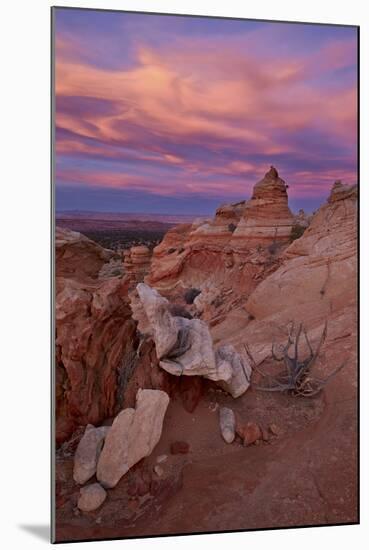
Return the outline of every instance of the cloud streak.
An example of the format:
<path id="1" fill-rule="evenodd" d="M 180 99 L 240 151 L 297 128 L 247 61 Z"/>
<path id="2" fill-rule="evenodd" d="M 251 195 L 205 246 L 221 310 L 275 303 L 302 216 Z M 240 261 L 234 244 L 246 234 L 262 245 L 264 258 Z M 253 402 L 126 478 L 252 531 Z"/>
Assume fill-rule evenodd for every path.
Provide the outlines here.
<path id="1" fill-rule="evenodd" d="M 357 117 L 356 92 L 356 35 L 354 29 L 322 32 L 322 42 L 317 50 L 316 41 L 309 46 L 310 35 L 302 25 L 299 43 L 292 25 L 291 41 L 298 45 L 288 53 L 283 45 L 289 40 L 288 28 L 278 43 L 278 23 L 272 27 L 244 21 L 245 32 L 224 35 L 212 31 L 212 20 L 203 20 L 204 32 L 193 37 L 188 20 L 170 48 L 167 40 L 174 35 L 160 26 L 155 29 L 155 44 L 146 36 L 117 35 L 116 40 L 131 53 L 124 63 L 94 63 L 82 55 L 88 41 L 88 32 L 84 31 L 84 46 L 78 43 L 78 32 L 72 37 L 64 31 L 57 31 L 56 82 L 56 161 L 62 168 L 57 171 L 57 185 L 78 183 L 105 188 L 134 188 L 142 192 L 171 197 L 176 195 L 201 196 L 207 192 L 211 197 L 242 196 L 273 162 L 291 185 L 294 197 L 323 197 L 335 179 L 342 178 L 353 184 L 356 180 L 356 139 Z M 277 37 L 274 49 L 266 46 L 274 28 Z M 99 34 L 94 27 L 90 43 L 99 43 Z M 60 29 L 68 27 L 64 19 Z M 125 14 L 127 29 L 129 15 Z"/>

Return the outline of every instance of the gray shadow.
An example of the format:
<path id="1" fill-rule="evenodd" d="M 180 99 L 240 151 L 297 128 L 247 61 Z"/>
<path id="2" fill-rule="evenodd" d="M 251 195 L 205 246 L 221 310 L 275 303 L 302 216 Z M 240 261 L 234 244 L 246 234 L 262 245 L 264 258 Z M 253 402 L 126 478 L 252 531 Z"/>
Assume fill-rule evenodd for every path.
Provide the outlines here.
<path id="1" fill-rule="evenodd" d="M 50 526 L 48 525 L 19 525 L 19 528 L 30 533 L 39 539 L 49 543 L 50 541 Z"/>

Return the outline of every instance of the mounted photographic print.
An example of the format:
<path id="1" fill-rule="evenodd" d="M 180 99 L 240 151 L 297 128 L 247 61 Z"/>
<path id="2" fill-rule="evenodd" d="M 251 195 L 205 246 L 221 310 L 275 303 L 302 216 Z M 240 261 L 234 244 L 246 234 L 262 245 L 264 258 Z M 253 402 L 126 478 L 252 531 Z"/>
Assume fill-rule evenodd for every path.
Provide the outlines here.
<path id="1" fill-rule="evenodd" d="M 52 466 L 53 542 L 64 542 L 358 523 L 357 207 L 358 193 L 358 26 L 300 23 L 56 7 L 52 9 L 52 117 L 54 294 L 53 299 Z"/>

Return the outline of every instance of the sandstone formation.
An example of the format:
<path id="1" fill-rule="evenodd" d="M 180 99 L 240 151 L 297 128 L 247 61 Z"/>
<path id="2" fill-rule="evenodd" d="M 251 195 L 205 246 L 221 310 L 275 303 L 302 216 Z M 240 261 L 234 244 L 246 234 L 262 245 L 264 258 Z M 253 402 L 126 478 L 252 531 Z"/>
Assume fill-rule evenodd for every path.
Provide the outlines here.
<path id="1" fill-rule="evenodd" d="M 77 280 L 58 277 L 56 283 L 56 435 L 58 444 L 68 438 L 78 425 L 97 424 L 116 413 L 119 393 L 122 389 L 121 382 L 125 380 L 120 375 L 124 357 L 134 352 L 136 330 L 135 323 L 131 317 L 128 296 L 128 280 L 116 278 L 93 282 L 81 282 Z"/>
<path id="2" fill-rule="evenodd" d="M 138 321 L 138 330 L 143 334 L 153 338 L 160 366 L 168 372 L 176 376 L 184 375 L 189 376 L 199 375 L 214 381 L 219 381 L 222 385 L 233 397 L 237 397 L 246 391 L 249 386 L 248 374 L 250 369 L 245 360 L 231 347 L 215 352 L 213 342 L 207 324 L 199 319 L 188 319 L 183 317 L 173 316 L 170 312 L 168 300 L 144 283 L 137 284 L 137 296 L 132 294 L 131 303 L 134 318 Z"/>
<path id="3" fill-rule="evenodd" d="M 97 465 L 97 478 L 104 487 L 111 488 L 115 486 L 121 478 L 130 468 L 144 457 L 149 456 L 160 439 L 164 417 L 169 401 L 169 397 L 165 392 L 158 390 L 150 390 L 145 389 L 137 391 L 136 409 L 127 408 L 121 411 L 115 419 L 108 434 Z"/>
<path id="4" fill-rule="evenodd" d="M 154 251 L 150 272 L 145 279 L 147 283 L 164 292 L 173 293 L 185 288 L 194 287 L 206 292 L 209 298 L 216 288 L 219 294 L 232 282 L 232 286 L 239 295 L 250 294 L 261 280 L 278 267 L 279 257 L 283 250 L 288 246 L 295 219 L 288 206 L 287 185 L 279 176 L 276 170 L 273 166 L 255 186 L 251 199 L 231 204 L 225 204 L 218 208 L 214 218 L 209 220 L 195 220 L 192 226 L 187 225 L 172 229 Z M 204 310 L 202 303 L 204 296 L 198 299 L 199 311 Z M 213 309 L 209 317 L 214 314 Z"/>
<path id="5" fill-rule="evenodd" d="M 293 216 L 288 206 L 288 202 L 287 187 L 285 181 L 280 178 L 276 169 L 272 167 L 259 182 L 254 187 L 253 194 L 250 200 L 246 204 L 240 221 L 232 236 L 231 244 L 250 247 L 259 244 L 271 243 L 274 239 L 279 242 L 288 242 L 293 224 Z"/>
<path id="6" fill-rule="evenodd" d="M 80 488 L 80 496 L 78 502 L 78 508 L 85 512 L 89 512 L 93 511 L 97 509 L 102 505 L 108 495 L 102 486 L 98 482 L 90 485 Z"/>
<path id="7" fill-rule="evenodd" d="M 106 436 L 110 427 L 104 426 L 97 428 L 89 424 L 86 428 L 85 432 L 78 445 L 74 458 L 74 464 L 73 477 L 76 483 L 82 485 L 88 481 L 95 474 L 98 460 Z"/>
<path id="8" fill-rule="evenodd" d="M 150 249 L 146 246 L 135 246 L 128 249 L 123 252 L 124 261 L 123 264 L 124 271 L 127 275 L 131 283 L 136 284 L 143 281 L 145 275 L 149 272 L 151 260 L 151 254 Z"/>
<path id="9" fill-rule="evenodd" d="M 225 442 L 230 444 L 234 441 L 235 435 L 235 428 L 236 424 L 234 412 L 230 408 L 224 407 L 219 408 L 219 418 L 221 434 Z"/>
<path id="10" fill-rule="evenodd" d="M 110 260 L 114 255 L 113 251 L 105 249 L 85 236 L 78 232 L 63 228 L 56 227 L 55 234 L 55 255 L 56 277 L 71 277 L 78 280 L 84 280 L 97 279 L 100 271 L 104 264 Z"/>

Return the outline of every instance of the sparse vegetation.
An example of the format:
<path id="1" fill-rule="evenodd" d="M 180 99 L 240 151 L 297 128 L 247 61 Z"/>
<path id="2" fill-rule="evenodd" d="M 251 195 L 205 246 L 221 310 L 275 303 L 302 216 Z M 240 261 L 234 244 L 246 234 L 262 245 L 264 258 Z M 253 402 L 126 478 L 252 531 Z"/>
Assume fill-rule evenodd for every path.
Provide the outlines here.
<path id="1" fill-rule="evenodd" d="M 311 397 L 317 395 L 324 388 L 325 384 L 345 366 L 344 362 L 323 379 L 312 376 L 311 371 L 319 355 L 322 346 L 327 336 L 327 322 L 326 322 L 318 344 L 314 352 L 307 333 L 302 323 L 299 324 L 296 331 L 294 323 L 289 327 L 287 343 L 279 348 L 277 353 L 273 342 L 272 346 L 271 355 L 275 361 L 284 363 L 284 368 L 279 374 L 274 376 L 264 373 L 258 369 L 249 349 L 246 343 L 244 346 L 246 353 L 252 364 L 254 370 L 260 374 L 267 383 L 260 386 L 253 385 L 256 389 L 271 392 L 288 392 L 296 396 Z M 299 354 L 299 343 L 302 336 L 304 338 L 310 354 L 304 359 L 300 359 Z M 293 350 L 293 357 L 290 356 L 289 351 L 292 346 Z"/>
<path id="2" fill-rule="evenodd" d="M 304 233 L 306 228 L 300 225 L 296 224 L 292 227 L 292 228 L 290 236 L 290 243 L 300 238 Z"/>
<path id="3" fill-rule="evenodd" d="M 190 288 L 186 290 L 184 294 L 184 299 L 187 304 L 192 304 L 194 300 L 201 292 L 202 291 L 196 288 Z"/>
<path id="4" fill-rule="evenodd" d="M 233 233 L 235 230 L 237 226 L 233 223 L 230 223 L 228 226 L 228 230 Z"/>

